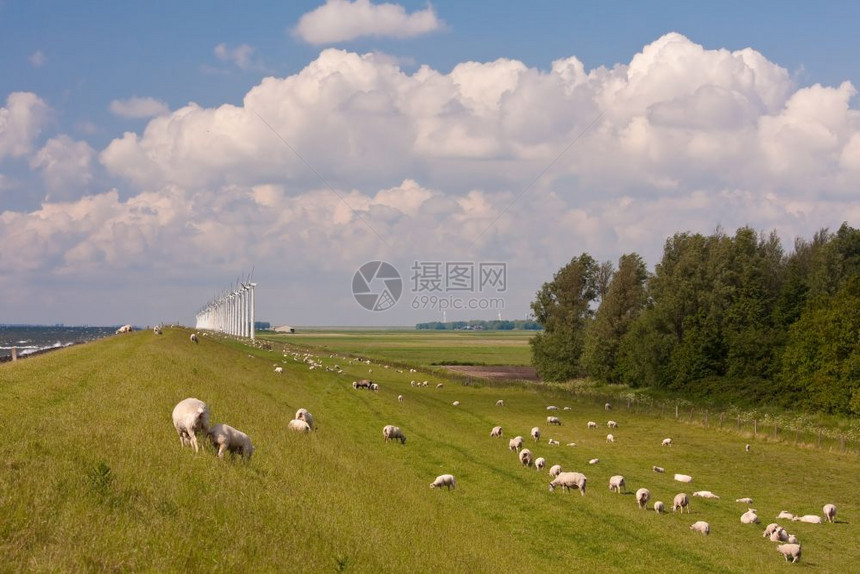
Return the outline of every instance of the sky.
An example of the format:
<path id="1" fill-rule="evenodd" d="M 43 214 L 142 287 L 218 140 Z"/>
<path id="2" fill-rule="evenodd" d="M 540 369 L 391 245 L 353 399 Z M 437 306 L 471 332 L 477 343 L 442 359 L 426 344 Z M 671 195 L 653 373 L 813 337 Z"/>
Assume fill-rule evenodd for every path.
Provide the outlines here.
<path id="1" fill-rule="evenodd" d="M 277 325 L 411 325 L 428 320 L 524 319 L 539 287 L 572 258 L 585 252 L 602 262 L 636 251 L 653 271 L 667 238 L 678 232 L 709 233 L 748 226 L 762 233 L 776 232 L 789 253 L 796 238 L 860 221 L 860 39 L 860 3 L 846 2 L 506 2 L 330 0 L 326 2 L 57 2 L 0 0 L 0 323 L 91 325 L 195 323 L 195 314 L 217 295 L 250 278 L 256 283 L 256 318 Z"/>

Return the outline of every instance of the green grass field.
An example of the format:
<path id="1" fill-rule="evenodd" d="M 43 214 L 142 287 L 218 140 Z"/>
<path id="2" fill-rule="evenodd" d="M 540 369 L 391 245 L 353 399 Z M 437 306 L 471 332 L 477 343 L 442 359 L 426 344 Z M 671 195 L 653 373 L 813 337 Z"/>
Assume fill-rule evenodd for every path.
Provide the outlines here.
<path id="1" fill-rule="evenodd" d="M 265 339 L 297 345 L 311 346 L 331 352 L 344 353 L 382 360 L 421 366 L 448 364 L 511 365 L 529 365 L 531 360 L 529 339 L 534 336 L 535 331 L 437 331 L 421 330 L 385 331 L 336 330 L 332 331 L 305 331 L 289 335 L 262 335 Z"/>
<path id="2" fill-rule="evenodd" d="M 524 573 L 561 570 L 603 572 L 784 572 L 787 567 L 822 572 L 851 571 L 860 561 L 856 518 L 860 505 L 860 467 L 857 456 L 759 441 L 745 454 L 743 438 L 728 432 L 599 408 L 537 385 L 467 386 L 433 376 L 429 388 L 412 388 L 409 374 L 330 357 L 331 347 L 314 360 L 346 370 L 340 375 L 273 352 L 203 336 L 195 346 L 184 329 L 166 329 L 164 336 L 139 331 L 0 366 L 0 419 L 4 428 L 0 477 L 0 572 L 281 572 L 286 571 Z M 248 433 L 257 449 L 251 462 L 218 460 L 210 449 L 197 454 L 181 447 L 170 418 L 173 405 L 191 395 L 209 403 L 213 423 L 224 422 Z M 587 495 L 548 492 L 548 474 L 520 466 L 507 438 L 527 434 L 534 425 L 542 427 L 544 440 L 525 444 L 538 456 L 589 476 Z M 780 510 L 817 514 L 830 501 L 839 507 L 838 523 L 817 525 L 779 521 L 803 543 L 803 561 L 788 566 L 761 532 Z M 721 500 L 692 499 L 691 515 L 638 510 L 632 493 L 641 486 L 669 505 L 676 492 L 711 489 Z M 286 432 L 287 423 L 300 406 L 313 412 L 319 429 L 307 436 Z M 733 500 L 751 495 L 763 524 L 743 526 L 738 519 L 747 506 Z M 399 424 L 408 438 L 405 445 L 383 443 L 381 429 L 386 424 Z M 442 472 L 456 475 L 459 487 L 451 492 L 429 489 L 429 483 Z M 606 484 L 614 473 L 626 476 L 628 494 L 611 494 Z M 378 393 L 353 390 L 351 381 L 369 376 L 381 386 Z M 545 423 L 548 404 L 571 407 L 557 412 L 564 425 L 550 428 Z M 692 533 L 688 526 L 699 519 L 711 523 L 710 537 Z M 619 423 L 614 444 L 605 443 L 609 415 Z M 675 471 L 694 476 L 692 485 L 672 481 Z M 504 426 L 504 439 L 490 439 L 489 431 L 496 424 Z M 659 446 L 667 435 L 675 439 L 673 448 Z M 599 430 L 586 430 L 588 419 L 600 422 Z M 652 465 L 665 466 L 666 474 L 653 473 Z M 284 365 L 284 374 L 274 374 L 273 365 Z M 550 436 L 563 446 L 548 446 Z"/>

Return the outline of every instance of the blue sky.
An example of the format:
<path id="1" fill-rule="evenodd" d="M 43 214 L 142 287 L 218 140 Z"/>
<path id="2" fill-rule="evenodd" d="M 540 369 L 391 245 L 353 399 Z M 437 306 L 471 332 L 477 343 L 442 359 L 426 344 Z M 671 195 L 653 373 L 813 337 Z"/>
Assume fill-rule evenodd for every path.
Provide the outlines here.
<path id="1" fill-rule="evenodd" d="M 365 260 L 391 259 L 405 276 L 412 261 L 507 261 L 510 278 L 503 316 L 523 317 L 535 292 L 566 261 L 584 251 L 610 261 L 635 250 L 656 264 L 664 238 L 677 231 L 751 226 L 762 231 L 776 230 L 786 242 L 856 217 L 860 134 L 855 87 L 860 85 L 860 5 L 849 2 L 596 3 L 518 2 L 310 2 L 63 3 L 0 1 L 0 117 L 17 118 L 0 126 L 0 289 L 22 295 L 0 302 L 0 322 L 151 323 L 163 320 L 193 321 L 193 312 L 217 289 L 254 267 L 261 291 L 259 316 L 279 324 L 410 324 L 439 317 L 402 306 L 386 313 L 368 313 L 350 299 L 351 276 Z"/>

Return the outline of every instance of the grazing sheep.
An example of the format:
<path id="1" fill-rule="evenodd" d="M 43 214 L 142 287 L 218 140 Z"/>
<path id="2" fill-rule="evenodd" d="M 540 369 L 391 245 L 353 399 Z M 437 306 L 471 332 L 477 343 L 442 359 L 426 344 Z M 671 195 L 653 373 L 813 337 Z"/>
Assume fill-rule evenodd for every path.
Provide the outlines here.
<path id="1" fill-rule="evenodd" d="M 692 477 L 688 475 L 682 474 L 675 474 L 674 476 L 674 480 L 681 482 L 683 482 L 688 483 L 692 481 Z"/>
<path id="2" fill-rule="evenodd" d="M 739 498 L 734 501 L 738 503 L 751 504 L 753 503 L 753 499 L 749 497 L 742 497 L 744 498 Z"/>
<path id="3" fill-rule="evenodd" d="M 698 521 L 690 526 L 690 530 L 701 533 L 705 535 L 709 535 L 709 524 L 704 521 Z"/>
<path id="4" fill-rule="evenodd" d="M 315 427 L 313 415 L 303 408 L 297 410 L 294 418 L 296 419 L 305 421 L 312 431 Z"/>
<path id="5" fill-rule="evenodd" d="M 576 472 L 562 472 L 550 482 L 549 487 L 550 492 L 553 492 L 556 487 L 561 486 L 563 490 L 568 491 L 572 488 L 577 488 L 583 497 L 585 494 L 587 479 L 583 474 Z"/>
<path id="6" fill-rule="evenodd" d="M 607 411 L 611 410 L 612 409 L 612 405 L 611 404 L 607 402 L 604 406 Z"/>
<path id="7" fill-rule="evenodd" d="M 244 460 L 249 460 L 254 451 L 252 444 L 248 435 L 226 424 L 216 424 L 207 432 L 207 436 L 213 447 L 217 448 L 218 452 L 217 456 L 222 459 L 225 452 L 229 452 L 233 456 L 238 453 Z"/>
<path id="8" fill-rule="evenodd" d="M 509 440 L 509 450 L 519 452 L 523 445 L 523 437 L 518 436 Z"/>
<path id="9" fill-rule="evenodd" d="M 761 537 L 765 538 L 769 537 L 776 531 L 782 528 L 778 523 L 771 523 L 766 526 Z"/>
<path id="10" fill-rule="evenodd" d="M 662 445 L 660 446 L 667 446 L 671 447 L 672 445 L 672 439 L 670 438 L 666 438 L 662 440 Z"/>
<path id="11" fill-rule="evenodd" d="M 369 390 L 376 392 L 379 390 L 379 385 L 375 383 L 371 383 L 368 388 L 369 388 Z"/>
<path id="12" fill-rule="evenodd" d="M 717 495 L 716 495 L 710 491 L 695 491 L 692 496 L 710 499 L 719 499 L 721 498 Z"/>
<path id="13" fill-rule="evenodd" d="M 277 367 L 275 367 L 274 372 L 277 374 L 282 374 L 283 372 L 283 368 L 279 366 Z"/>
<path id="14" fill-rule="evenodd" d="M 659 514 L 664 512 L 665 510 L 665 506 L 663 502 L 661 501 L 656 501 L 653 506 L 654 510 Z"/>
<path id="15" fill-rule="evenodd" d="M 788 543 L 777 546 L 777 551 L 781 553 L 785 558 L 786 562 L 790 560 L 793 564 L 801 559 L 801 545 Z"/>
<path id="16" fill-rule="evenodd" d="M 459 401 L 455 401 L 451 404 L 456 407 L 460 405 L 460 402 Z"/>
<path id="17" fill-rule="evenodd" d="M 572 442 L 571 443 L 567 443 L 566 446 L 571 447 L 575 447 L 577 446 L 576 443 Z"/>
<path id="18" fill-rule="evenodd" d="M 536 468 L 536 470 L 540 471 L 544 468 L 546 464 L 546 460 L 543 457 L 539 457 L 535 460 L 534 464 Z"/>
<path id="19" fill-rule="evenodd" d="M 611 433 L 607 435 L 606 440 L 607 443 L 614 443 L 614 437 Z"/>
<path id="20" fill-rule="evenodd" d="M 640 509 L 646 508 L 647 502 L 650 500 L 651 494 L 649 490 L 645 488 L 641 488 L 636 491 L 636 498 L 638 505 Z"/>
<path id="21" fill-rule="evenodd" d="M 449 491 L 456 488 L 456 484 L 455 477 L 450 474 L 444 474 L 437 477 L 430 485 L 430 489 L 436 488 L 440 488 L 446 486 Z"/>
<path id="22" fill-rule="evenodd" d="M 599 458 L 594 458 L 589 460 L 589 464 L 593 464 L 592 465 L 600 463 L 599 462 Z"/>
<path id="23" fill-rule="evenodd" d="M 660 473 L 664 473 L 665 471 L 666 470 L 662 467 L 658 466 L 652 466 L 652 470 L 655 472 Z"/>
<path id="24" fill-rule="evenodd" d="M 551 438 L 549 439 L 548 440 L 548 444 L 551 446 L 558 446 L 560 445 L 559 441 L 558 441 Z"/>
<path id="25" fill-rule="evenodd" d="M 784 510 L 783 510 L 778 514 L 777 518 L 779 519 L 783 519 L 794 520 L 794 519 L 796 515 Z"/>
<path id="26" fill-rule="evenodd" d="M 832 523 L 835 522 L 836 510 L 836 506 L 833 504 L 826 504 L 823 508 L 824 517 L 827 521 Z"/>
<path id="27" fill-rule="evenodd" d="M 178 403 L 173 410 L 172 415 L 174 426 L 179 435 L 181 445 L 184 446 L 188 445 L 192 446 L 195 452 L 198 452 L 197 433 L 207 434 L 209 430 L 209 408 L 204 402 L 194 398 L 186 398 Z"/>
<path id="28" fill-rule="evenodd" d="M 546 407 L 546 410 L 554 411 L 558 410 L 558 407 L 553 405 L 551 405 Z"/>
<path id="29" fill-rule="evenodd" d="M 755 509 L 749 508 L 748 511 L 741 515 L 740 519 L 741 523 L 746 524 L 758 524 L 760 520 Z"/>
<path id="30" fill-rule="evenodd" d="M 491 431 L 490 437 L 502 437 L 503 430 L 501 426 L 495 426 Z"/>
<path id="31" fill-rule="evenodd" d="M 552 416 L 548 416 L 546 420 L 548 425 L 549 424 L 560 425 L 562 424 L 558 417 Z"/>
<path id="32" fill-rule="evenodd" d="M 621 475 L 615 475 L 609 478 L 609 488 L 610 492 L 615 492 L 620 494 L 624 490 L 626 489 L 626 485 L 624 477 Z"/>
<path id="33" fill-rule="evenodd" d="M 159 326 L 155 326 L 153 329 L 154 333 L 157 335 L 161 335 L 162 333 L 162 328 Z"/>
<path id="34" fill-rule="evenodd" d="M 288 422 L 287 428 L 294 431 L 298 432 L 302 432 L 309 433 L 311 429 L 306 421 L 297 419 L 294 419 Z"/>
<path id="35" fill-rule="evenodd" d="M 689 502 L 689 496 L 685 493 L 678 493 L 674 498 L 672 508 L 673 512 L 680 509 L 683 514 L 685 507 L 688 513 L 691 513 Z"/>
<path id="36" fill-rule="evenodd" d="M 406 440 L 405 436 L 400 428 L 394 425 L 385 425 L 383 429 L 383 434 L 384 442 L 389 442 L 389 440 L 400 440 L 401 444 L 405 444 Z"/>
<path id="37" fill-rule="evenodd" d="M 436 386 L 437 389 L 441 389 L 445 386 L 441 383 L 438 383 Z"/>
<path id="38" fill-rule="evenodd" d="M 608 429 L 609 428 L 613 429 L 617 428 L 617 422 L 613 420 L 611 420 L 607 422 Z"/>
<path id="39" fill-rule="evenodd" d="M 496 401 L 496 406 L 502 407 L 506 405 L 505 404 L 504 400 L 500 399 Z"/>
<path id="40" fill-rule="evenodd" d="M 524 449 L 519 452 L 519 459 L 522 465 L 527 467 L 532 466 L 533 462 L 533 457 L 531 451 L 528 449 Z"/>
<path id="41" fill-rule="evenodd" d="M 750 444 L 746 444 L 745 446 L 745 450 L 746 452 L 750 452 L 751 448 Z"/>
<path id="42" fill-rule="evenodd" d="M 587 428 L 591 429 L 594 428 L 594 429 L 598 428 L 598 424 L 596 422 L 592 421 L 588 421 L 587 426 Z"/>
<path id="43" fill-rule="evenodd" d="M 116 330 L 115 334 L 119 334 L 132 332 L 133 329 L 131 324 L 127 324 L 122 326 Z"/>
<path id="44" fill-rule="evenodd" d="M 401 393 L 401 395 L 398 395 L 397 400 L 402 403 L 404 401 L 404 397 Z"/>
<path id="45" fill-rule="evenodd" d="M 194 343 L 198 343 L 198 337 L 196 333 L 192 333 L 190 336 L 190 341 Z"/>
<path id="46" fill-rule="evenodd" d="M 798 521 L 806 523 L 817 524 L 821 524 L 823 521 L 821 516 L 815 515 L 805 515 L 801 516 L 796 516 L 791 520 Z"/>
<path id="47" fill-rule="evenodd" d="M 556 477 L 562 472 L 562 468 L 561 465 L 557 464 L 555 465 L 554 465 L 550 468 L 549 473 L 552 477 Z"/>
<path id="48" fill-rule="evenodd" d="M 531 430 L 531 436 L 534 438 L 535 442 L 538 442 L 540 438 L 541 434 L 539 427 L 533 427 Z"/>

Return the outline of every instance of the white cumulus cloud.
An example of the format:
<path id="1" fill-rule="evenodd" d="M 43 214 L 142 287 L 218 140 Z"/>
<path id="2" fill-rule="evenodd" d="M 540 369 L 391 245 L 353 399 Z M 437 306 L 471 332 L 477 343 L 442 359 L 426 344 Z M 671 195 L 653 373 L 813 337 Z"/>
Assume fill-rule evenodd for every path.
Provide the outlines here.
<path id="1" fill-rule="evenodd" d="M 72 140 L 69 136 L 64 134 L 57 137 L 49 139 L 43 147 L 30 158 L 30 167 L 41 171 L 48 193 L 47 200 L 66 200 L 79 197 L 93 179 L 93 170 L 96 151 L 85 142 Z"/>
<path id="2" fill-rule="evenodd" d="M 34 142 L 49 119 L 50 109 L 48 105 L 34 93 L 28 92 L 13 92 L 7 98 L 5 107 L 0 107 L 0 161 L 5 157 L 20 157 L 29 153 L 32 149 Z"/>
<path id="3" fill-rule="evenodd" d="M 112 113 L 120 117 L 137 119 L 161 116 L 169 113 L 169 108 L 165 102 L 149 97 L 139 97 L 135 96 L 125 100 L 113 100 L 110 104 L 109 108 Z"/>
<path id="4" fill-rule="evenodd" d="M 366 36 L 404 38 L 416 36 L 436 31 L 445 26 L 437 16 L 432 6 L 409 14 L 398 4 L 383 3 L 375 4 L 368 0 L 328 0 L 324 5 L 303 15 L 293 30 L 293 35 L 308 43 L 317 45 L 343 42 Z"/>

